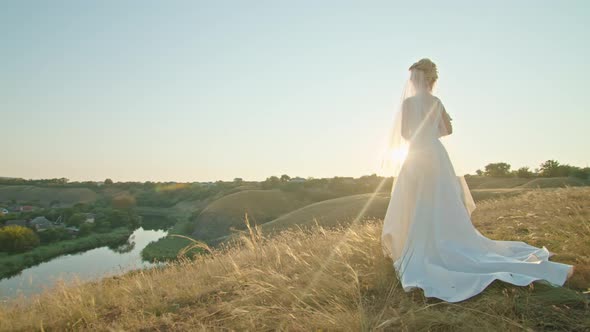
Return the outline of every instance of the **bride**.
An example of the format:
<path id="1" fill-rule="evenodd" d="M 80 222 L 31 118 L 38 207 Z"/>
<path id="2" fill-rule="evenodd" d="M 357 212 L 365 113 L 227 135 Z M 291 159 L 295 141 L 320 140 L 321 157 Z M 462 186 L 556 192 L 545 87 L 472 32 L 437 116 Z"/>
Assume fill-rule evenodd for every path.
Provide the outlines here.
<path id="1" fill-rule="evenodd" d="M 389 142 L 389 155 L 387 159 L 395 177 L 390 200 L 384 221 L 381 240 L 384 254 L 392 258 L 395 271 L 405 291 L 421 287 L 426 297 L 434 297 L 450 302 L 463 301 L 481 292 L 496 279 L 521 286 L 542 279 L 561 286 L 573 272 L 573 266 L 549 261 L 550 252 L 545 247 L 538 248 L 519 241 L 495 241 L 487 238 L 473 227 L 470 216 L 476 207 L 463 177 L 457 176 L 447 153 L 439 138 L 452 133 L 451 120 L 440 99 L 431 93 L 438 76 L 436 65 L 428 59 L 422 59 L 410 66 L 410 77 L 406 84 Z"/>

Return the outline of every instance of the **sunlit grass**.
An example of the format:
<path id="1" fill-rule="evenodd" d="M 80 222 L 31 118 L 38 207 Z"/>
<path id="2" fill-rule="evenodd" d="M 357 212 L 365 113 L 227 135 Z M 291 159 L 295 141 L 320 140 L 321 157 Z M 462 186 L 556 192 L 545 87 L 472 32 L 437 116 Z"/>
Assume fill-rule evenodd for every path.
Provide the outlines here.
<path id="1" fill-rule="evenodd" d="M 246 223 L 247 231 L 227 245 L 211 250 L 211 254 L 183 260 L 169 267 L 135 272 L 97 282 L 70 287 L 61 286 L 28 302 L 22 299 L 0 308 L 0 330 L 209 330 L 213 329 L 248 330 L 380 330 L 486 330 L 501 331 L 540 330 L 584 330 L 590 323 L 588 296 L 582 293 L 590 288 L 590 187 L 528 191 L 520 196 L 482 202 L 473 214 L 475 225 L 483 234 L 494 239 L 521 240 L 536 245 L 544 245 L 557 254 L 551 259 L 576 265 L 576 273 L 564 287 L 554 288 L 538 283 L 522 288 L 496 281 L 481 294 L 463 302 L 453 304 L 423 297 L 421 291 L 403 292 L 395 275 L 391 260 L 384 257 L 380 246 L 381 220 L 359 220 L 348 227 L 329 229 L 319 226 L 284 231 L 273 237 L 266 237 L 258 227 Z"/>

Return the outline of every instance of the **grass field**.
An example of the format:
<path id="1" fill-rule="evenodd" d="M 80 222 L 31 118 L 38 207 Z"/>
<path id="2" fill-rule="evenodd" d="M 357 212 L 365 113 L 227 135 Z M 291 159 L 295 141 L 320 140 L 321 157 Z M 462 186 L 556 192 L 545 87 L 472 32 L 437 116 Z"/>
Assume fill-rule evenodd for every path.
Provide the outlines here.
<path id="1" fill-rule="evenodd" d="M 94 202 L 98 196 L 95 192 L 87 188 L 52 188 L 23 185 L 0 185 L 0 202 L 7 202 L 13 200 L 21 202 L 34 202 L 47 207 L 52 201 L 58 201 L 62 204 L 69 205 L 73 205 L 77 203 L 87 203 Z"/>
<path id="2" fill-rule="evenodd" d="M 589 291 L 590 279 L 590 188 L 529 190 L 518 196 L 481 202 L 473 215 L 474 225 L 485 235 L 493 239 L 520 240 L 536 245 L 544 245 L 557 254 L 551 260 L 574 264 L 577 271 L 564 287 L 553 288 L 538 281 L 522 288 L 496 281 L 479 295 L 460 303 L 449 303 L 423 297 L 421 290 L 405 293 L 396 278 L 391 261 L 383 256 L 380 245 L 381 220 L 376 220 L 339 229 L 316 227 L 309 230 L 286 230 L 268 238 L 258 229 L 225 246 L 213 250 L 213 254 L 182 262 L 165 268 L 135 272 L 93 283 L 50 291 L 29 302 L 21 299 L 0 308 L 0 331 L 28 330 L 179 330 L 328 330 L 365 331 L 373 330 L 484 331 L 556 330 L 583 331 L 590 327 Z"/>
<path id="3" fill-rule="evenodd" d="M 360 221 L 371 219 L 380 219 L 384 218 L 390 198 L 390 193 L 377 193 L 376 195 L 370 194 L 363 194 L 347 196 L 314 203 L 284 214 L 273 220 L 260 225 L 265 234 L 274 233 L 292 227 L 307 227 L 315 225 L 316 221 L 325 226 L 347 225 L 357 218 Z M 489 199 L 496 199 L 504 197 L 511 197 L 523 193 L 526 189 L 480 189 L 471 191 L 476 202 Z M 211 241 L 212 244 L 216 244 L 222 241 L 226 241 L 232 236 L 240 236 L 236 231 L 231 235 L 226 235 Z M 238 219 L 243 228 L 244 214 Z"/>
<path id="4" fill-rule="evenodd" d="M 545 178 L 541 177 L 537 178 L 500 177 L 499 177 L 477 176 L 470 176 L 465 178 L 470 190 L 506 189 L 525 189 L 548 188 L 553 188 L 571 186 L 586 186 L 590 185 L 590 181 L 572 177 L 563 177 Z"/>

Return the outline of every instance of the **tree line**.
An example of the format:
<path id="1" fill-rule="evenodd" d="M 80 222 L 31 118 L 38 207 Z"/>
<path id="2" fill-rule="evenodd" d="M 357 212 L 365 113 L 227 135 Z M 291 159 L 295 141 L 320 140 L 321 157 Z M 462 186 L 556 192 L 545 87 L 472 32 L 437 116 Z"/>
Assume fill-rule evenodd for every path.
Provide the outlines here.
<path id="1" fill-rule="evenodd" d="M 574 177 L 586 180 L 590 178 L 590 167 L 585 167 L 583 168 L 566 164 L 562 164 L 555 160 L 547 160 L 540 165 L 539 168 L 532 170 L 527 166 L 519 168 L 515 170 L 511 170 L 511 165 L 505 162 L 488 163 L 483 170 L 479 169 L 475 173 L 480 176 L 501 177 L 510 177 L 512 176 L 521 178 L 544 177 Z"/>

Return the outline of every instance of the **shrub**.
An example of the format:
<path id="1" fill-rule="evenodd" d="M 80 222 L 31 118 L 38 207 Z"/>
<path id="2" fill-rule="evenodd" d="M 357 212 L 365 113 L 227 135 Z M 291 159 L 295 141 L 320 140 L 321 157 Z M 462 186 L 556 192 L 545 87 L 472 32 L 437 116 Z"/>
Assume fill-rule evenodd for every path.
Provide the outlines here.
<path id="1" fill-rule="evenodd" d="M 13 252 L 22 252 L 33 248 L 39 245 L 40 241 L 38 236 L 30 228 L 15 225 L 11 225 L 0 229 L 0 251 Z"/>
<path id="2" fill-rule="evenodd" d="M 68 239 L 72 236 L 63 228 L 56 227 L 49 229 L 48 229 L 42 232 L 38 233 L 38 236 L 41 242 L 45 244 L 54 242 L 66 239 Z"/>
<path id="3" fill-rule="evenodd" d="M 516 172 L 516 176 L 520 178 L 529 178 L 533 176 L 533 174 L 530 170 L 529 167 L 520 167 Z"/>

